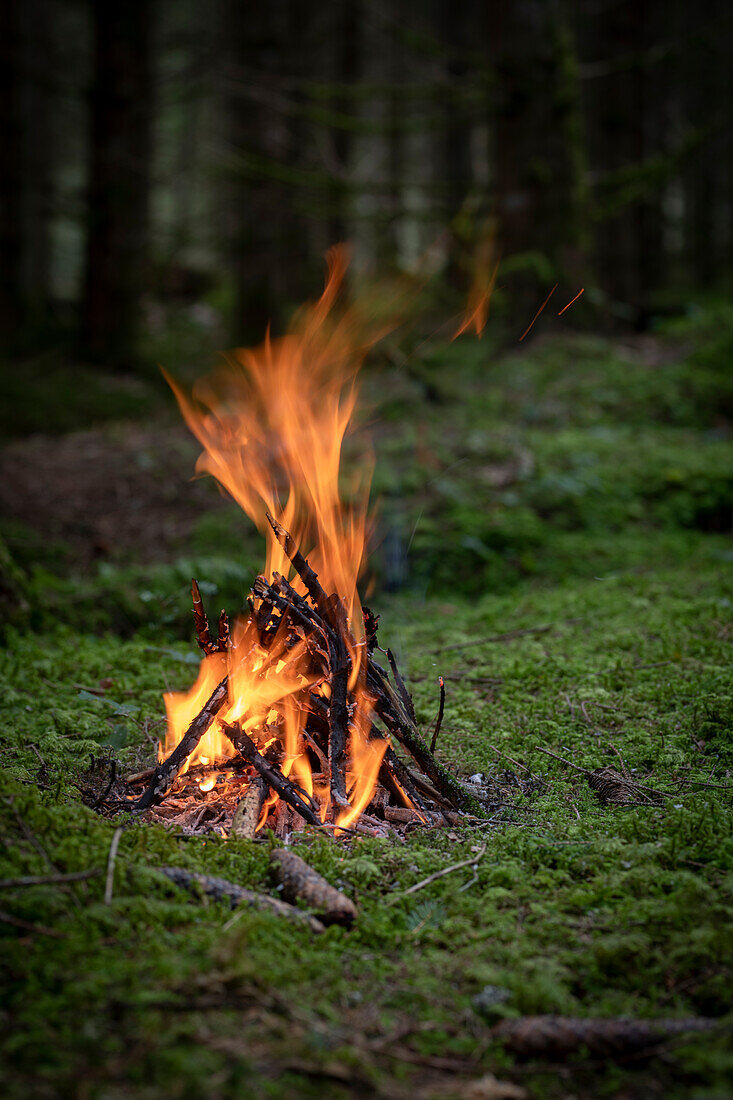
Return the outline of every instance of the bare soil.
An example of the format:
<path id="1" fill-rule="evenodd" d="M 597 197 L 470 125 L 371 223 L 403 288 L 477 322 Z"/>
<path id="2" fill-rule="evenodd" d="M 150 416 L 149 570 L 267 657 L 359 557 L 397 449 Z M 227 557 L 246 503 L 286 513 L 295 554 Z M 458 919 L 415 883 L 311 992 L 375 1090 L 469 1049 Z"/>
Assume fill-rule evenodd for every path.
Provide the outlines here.
<path id="1" fill-rule="evenodd" d="M 0 450 L 0 511 L 3 517 L 25 525 L 46 541 L 65 543 L 80 568 L 97 559 L 152 561 L 183 545 L 202 512 L 226 505 L 209 478 L 196 479 L 193 475 L 199 447 L 184 426 L 164 422 L 157 424 L 124 423 L 73 433 L 62 438 L 39 435 L 10 443 Z"/>

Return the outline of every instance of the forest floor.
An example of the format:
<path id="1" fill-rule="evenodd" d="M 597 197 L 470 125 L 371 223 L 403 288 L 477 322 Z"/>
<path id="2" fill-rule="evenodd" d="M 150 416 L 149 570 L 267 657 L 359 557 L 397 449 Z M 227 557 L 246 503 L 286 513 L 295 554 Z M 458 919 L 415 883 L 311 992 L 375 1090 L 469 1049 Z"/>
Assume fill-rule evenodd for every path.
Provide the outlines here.
<path id="1" fill-rule="evenodd" d="M 83 806 L 76 786 L 92 755 L 113 754 L 127 767 L 152 759 L 162 711 L 161 690 L 187 687 L 196 672 L 186 588 L 195 573 L 210 600 L 235 612 L 261 560 L 260 540 L 206 482 L 188 483 L 196 448 L 156 404 L 154 421 L 96 424 L 92 409 L 81 432 L 17 439 L 0 453 L 7 642 L 0 656 L 0 842 L 0 1074 L 4 1096 L 439 1097 L 473 1098 L 726 1097 L 733 1089 L 730 1010 L 732 921 L 733 520 L 733 324 L 729 315 L 707 314 L 649 342 L 554 337 L 495 361 L 485 344 L 434 345 L 404 371 L 385 359 L 366 368 L 364 392 L 374 430 L 380 539 L 369 560 L 382 641 L 397 651 L 424 727 L 435 714 L 437 674 L 445 676 L 449 699 L 438 753 L 461 774 L 482 772 L 505 789 L 507 804 L 483 827 L 413 831 L 404 842 L 360 838 L 338 843 L 308 836 L 297 842 L 310 863 L 356 899 L 360 917 L 351 931 L 333 927 L 320 937 L 249 909 L 238 914 L 180 893 L 155 868 L 176 864 L 268 891 L 268 842 L 184 837 L 149 824 L 122 833 L 110 905 L 104 903 L 105 872 L 114 825 Z M 492 1037 L 495 1021 L 534 1013 L 645 1018 L 712 1017 L 716 1029 L 666 1043 L 649 1056 L 617 1062 L 581 1054 L 562 1063 L 514 1061 Z M 650 805 L 602 805 L 583 772 L 608 764 L 663 794 Z M 20 886 L 6 880 L 90 871 L 78 882 Z M 473 856 L 477 862 L 406 893 L 426 876 Z"/>

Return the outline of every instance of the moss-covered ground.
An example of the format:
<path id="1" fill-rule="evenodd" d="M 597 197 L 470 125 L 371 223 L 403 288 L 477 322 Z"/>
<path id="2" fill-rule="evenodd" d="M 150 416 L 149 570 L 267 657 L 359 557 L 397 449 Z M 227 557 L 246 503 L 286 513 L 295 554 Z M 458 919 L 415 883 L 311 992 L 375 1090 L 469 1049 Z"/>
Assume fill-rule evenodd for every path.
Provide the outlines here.
<path id="1" fill-rule="evenodd" d="M 36 560 L 32 531 L 4 528 L 23 599 L 10 602 L 1 668 L 0 880 L 91 870 L 95 876 L 73 883 L 0 887 L 0 1074 L 3 1096 L 113 1097 L 493 1096 L 485 1074 L 516 1084 L 530 1097 L 726 1097 L 733 1091 L 730 1002 L 732 943 L 733 638 L 731 380 L 733 328 L 728 315 L 708 312 L 648 347 L 582 339 L 548 341 L 494 363 L 484 344 L 427 348 L 408 375 L 386 362 L 370 366 L 365 388 L 374 412 L 382 537 L 374 568 L 383 640 L 397 650 L 424 726 L 435 715 L 437 675 L 445 676 L 449 702 L 439 752 L 463 774 L 481 772 L 502 784 L 507 804 L 484 827 L 417 831 L 399 841 L 301 839 L 308 861 L 355 897 L 361 914 L 353 931 L 332 928 L 320 937 L 249 910 L 236 913 L 177 892 L 155 868 L 174 863 L 268 890 L 268 843 L 183 837 L 149 825 L 128 827 L 120 839 L 111 904 L 104 904 L 105 874 L 114 825 L 83 806 L 76 785 L 91 756 L 114 755 L 127 767 L 150 758 L 162 711 L 161 688 L 187 686 L 198 662 L 187 632 L 186 581 L 193 569 L 208 580 L 214 601 L 235 607 L 257 563 L 257 542 L 233 533 L 226 509 L 203 516 L 193 541 L 163 563 L 140 565 L 132 553 L 85 572 Z M 516 1063 L 490 1039 L 498 1016 L 528 1013 L 717 1018 L 720 1030 L 667 1044 L 652 1057 L 615 1064 L 580 1056 L 561 1066 Z M 580 770 L 610 765 L 664 794 L 655 805 L 603 806 Z M 437 879 L 412 895 L 404 892 L 430 874 L 474 855 L 477 863 Z"/>

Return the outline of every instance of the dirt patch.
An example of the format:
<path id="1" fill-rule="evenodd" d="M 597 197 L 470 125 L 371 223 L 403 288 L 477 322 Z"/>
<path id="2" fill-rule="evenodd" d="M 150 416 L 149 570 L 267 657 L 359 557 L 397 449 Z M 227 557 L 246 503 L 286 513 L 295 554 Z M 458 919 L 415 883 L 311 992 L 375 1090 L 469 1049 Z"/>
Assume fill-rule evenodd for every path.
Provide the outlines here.
<path id="1" fill-rule="evenodd" d="M 156 561 L 183 545 L 203 512 L 227 506 L 209 478 L 191 480 L 199 447 L 183 426 L 163 422 L 153 425 L 119 424 L 54 438 L 37 436 L 15 442 L 0 450 L 0 510 L 4 518 L 17 521 L 36 532 L 42 539 L 67 544 L 80 567 L 98 559 Z"/>

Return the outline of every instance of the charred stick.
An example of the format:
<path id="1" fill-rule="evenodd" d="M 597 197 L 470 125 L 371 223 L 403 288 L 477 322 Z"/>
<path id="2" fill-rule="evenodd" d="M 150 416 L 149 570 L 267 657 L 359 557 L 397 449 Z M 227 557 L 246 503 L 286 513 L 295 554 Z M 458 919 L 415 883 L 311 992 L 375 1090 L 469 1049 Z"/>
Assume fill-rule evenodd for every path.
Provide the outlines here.
<path id="1" fill-rule="evenodd" d="M 438 713 L 430 745 L 430 752 L 434 754 L 442 723 L 444 712 L 446 694 L 445 689 L 444 680 L 441 675 L 439 679 L 440 697 Z"/>
<path id="2" fill-rule="evenodd" d="M 166 760 L 157 765 L 147 788 L 131 808 L 134 813 L 147 809 L 159 801 L 171 787 L 188 757 L 195 748 L 228 698 L 228 675 L 218 684 L 200 712 L 193 720 L 178 744 Z"/>
<path id="3" fill-rule="evenodd" d="M 219 616 L 218 628 L 218 650 L 225 653 L 231 646 L 231 641 L 229 624 L 226 612 L 223 608 Z"/>
<path id="4" fill-rule="evenodd" d="M 713 1031 L 719 1026 L 719 1020 L 697 1017 L 678 1019 L 638 1019 L 622 1017 L 584 1018 L 544 1015 L 503 1020 L 492 1028 L 490 1035 L 519 1057 L 564 1063 L 568 1056 L 581 1049 L 597 1057 L 619 1061 L 641 1051 L 651 1050 L 665 1040 L 689 1033 Z"/>
<path id="5" fill-rule="evenodd" d="M 277 538 L 298 574 L 305 585 L 312 600 L 324 620 L 330 621 L 330 608 L 327 596 L 318 579 L 317 575 L 301 552 L 292 536 L 268 511 L 266 516 Z"/>
<path id="6" fill-rule="evenodd" d="M 426 807 L 408 770 L 390 746 L 387 750 L 380 766 L 379 779 L 395 798 L 409 808 L 416 808 L 422 813 L 427 813 Z"/>
<path id="7" fill-rule="evenodd" d="M 339 924 L 350 926 L 356 918 L 357 912 L 355 905 L 347 896 L 333 886 L 294 852 L 286 849 L 274 849 L 270 855 L 271 865 L 275 879 L 282 888 L 283 898 L 292 903 L 299 900 L 318 910 L 324 924 Z"/>
<path id="8" fill-rule="evenodd" d="M 239 803 L 233 816 L 229 832 L 230 837 L 252 839 L 254 837 L 268 790 L 268 786 L 261 776 L 257 775 L 249 785 L 245 794 Z"/>
<path id="9" fill-rule="evenodd" d="M 342 630 L 339 630 L 334 638 L 329 638 L 329 645 L 331 676 L 330 683 L 331 693 L 329 705 L 329 734 L 328 751 L 330 771 L 330 787 L 332 798 L 336 804 L 343 807 L 349 805 L 346 793 L 346 772 L 349 714 L 347 702 L 348 680 L 350 668 L 350 661 Z M 339 600 L 334 600 L 336 620 L 346 629 L 345 614 Z"/>
<path id="10" fill-rule="evenodd" d="M 424 774 L 408 764 L 403 765 L 408 776 L 419 790 L 428 797 L 442 806 L 449 806 L 450 802 L 438 791 Z"/>
<path id="11" fill-rule="evenodd" d="M 397 667 L 396 660 L 391 649 L 387 649 L 387 656 L 404 708 L 412 723 L 416 726 L 417 722 L 412 698 Z"/>
<path id="12" fill-rule="evenodd" d="M 273 576 L 272 587 L 291 604 L 300 611 L 303 616 L 308 619 L 314 629 L 324 636 L 324 644 L 327 634 L 332 632 L 331 626 L 321 618 L 318 611 L 299 593 L 295 589 L 286 578 L 276 572 Z"/>
<path id="13" fill-rule="evenodd" d="M 211 638 L 208 620 L 205 611 L 198 583 L 193 577 L 191 587 L 193 610 L 197 640 L 202 651 L 207 655 L 217 652 L 219 647 Z"/>
<path id="14" fill-rule="evenodd" d="M 259 751 L 251 739 L 238 723 L 230 725 L 222 722 L 222 728 L 236 749 L 251 764 L 266 783 L 286 802 L 302 816 L 308 823 L 320 828 L 321 822 L 317 814 L 305 801 L 292 781 L 271 765 Z"/>
<path id="15" fill-rule="evenodd" d="M 427 744 L 404 710 L 384 671 L 374 662 L 370 660 L 367 670 L 367 683 L 376 698 L 375 709 L 391 733 L 398 739 L 441 794 L 456 808 L 483 816 L 483 807 L 446 768 L 433 757 Z"/>
<path id="16" fill-rule="evenodd" d="M 110 774 L 110 778 L 107 786 L 103 793 L 98 797 L 92 805 L 93 810 L 97 808 L 105 803 L 111 791 L 117 776 L 117 760 L 111 760 Z"/>
<path id="17" fill-rule="evenodd" d="M 362 612 L 368 656 L 371 656 L 377 643 L 378 624 L 380 616 L 374 614 L 368 606 L 362 605 Z"/>
<path id="18" fill-rule="evenodd" d="M 164 867 L 159 870 L 176 886 L 186 889 L 195 894 L 201 892 L 218 900 L 228 901 L 232 908 L 244 905 L 262 910 L 308 926 L 315 932 L 321 932 L 325 929 L 322 922 L 287 903 L 260 893 L 246 889 L 219 877 L 190 872 L 184 869 L 175 867 Z"/>
<path id="19" fill-rule="evenodd" d="M 303 631 L 307 639 L 316 636 L 323 638 L 323 646 L 327 645 L 324 627 L 313 610 L 301 596 L 298 603 L 292 600 L 290 594 L 285 595 L 278 593 L 273 585 L 269 585 L 263 576 L 257 577 L 252 590 L 257 597 L 267 602 L 268 609 L 265 617 L 258 619 L 258 626 L 264 630 L 273 606 L 281 612 L 281 618 L 277 630 L 285 621 L 288 614 Z M 318 650 L 323 659 L 327 659 L 327 653 L 319 645 Z M 292 596 L 298 596 L 291 588 Z M 307 614 L 305 608 L 312 613 Z"/>

